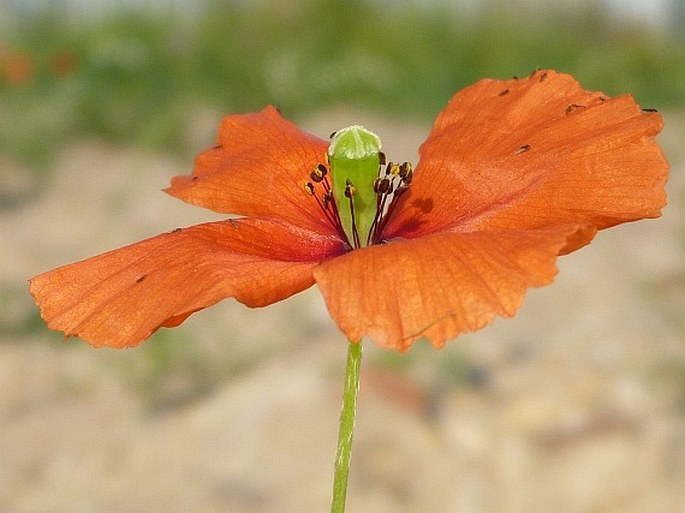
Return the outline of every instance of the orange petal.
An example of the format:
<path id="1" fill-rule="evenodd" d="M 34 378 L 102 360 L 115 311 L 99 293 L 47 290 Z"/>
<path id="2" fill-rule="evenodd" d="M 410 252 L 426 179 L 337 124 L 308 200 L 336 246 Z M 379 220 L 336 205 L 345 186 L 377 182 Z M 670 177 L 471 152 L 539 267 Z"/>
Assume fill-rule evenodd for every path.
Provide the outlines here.
<path id="1" fill-rule="evenodd" d="M 551 283 L 556 273 L 555 261 L 560 250 L 580 227 L 566 226 L 552 230 L 500 231 L 469 233 L 443 233 L 412 240 L 397 239 L 385 244 L 359 249 L 323 263 L 314 270 L 314 276 L 334 320 L 350 340 L 357 340 L 368 334 L 379 346 L 406 351 L 414 340 L 425 336 L 438 348 L 459 333 L 481 329 L 497 316 L 513 316 L 522 303 L 526 289 Z"/>
<path id="2" fill-rule="evenodd" d="M 175 176 L 166 192 L 189 203 L 205 207 L 219 212 L 238 215 L 281 219 L 323 233 L 333 233 L 333 228 L 326 220 L 314 199 L 306 195 L 304 187 L 313 168 L 324 161 L 328 143 L 302 131 L 296 126 L 282 117 L 275 108 L 270 106 L 257 113 L 227 116 L 222 121 L 216 145 L 204 151 L 197 157 L 192 176 Z"/>
<path id="3" fill-rule="evenodd" d="M 94 346 L 130 347 L 139 344 L 161 326 L 176 326 L 192 313 L 232 296 L 249 306 L 264 306 L 288 297 L 313 284 L 312 269 L 318 262 L 342 251 L 340 241 L 276 221 L 239 220 L 210 223 L 177 230 L 39 275 L 31 280 L 30 290 L 50 328 L 65 332 L 66 336 L 77 335 Z"/>
<path id="4" fill-rule="evenodd" d="M 630 95 L 609 99 L 600 93 L 584 91 L 571 76 L 542 70 L 526 80 L 483 80 L 456 94 L 438 118 L 427 140 L 420 149 L 421 156 L 410 191 L 398 207 L 384 232 L 387 239 L 394 236 L 413 237 L 446 229 L 465 231 L 532 228 L 562 223 L 591 225 L 599 229 L 646 217 L 657 217 L 665 203 L 664 185 L 669 167 L 654 138 L 662 128 L 661 115 L 642 111 Z M 590 240 L 579 236 L 566 250 L 571 250 Z"/>

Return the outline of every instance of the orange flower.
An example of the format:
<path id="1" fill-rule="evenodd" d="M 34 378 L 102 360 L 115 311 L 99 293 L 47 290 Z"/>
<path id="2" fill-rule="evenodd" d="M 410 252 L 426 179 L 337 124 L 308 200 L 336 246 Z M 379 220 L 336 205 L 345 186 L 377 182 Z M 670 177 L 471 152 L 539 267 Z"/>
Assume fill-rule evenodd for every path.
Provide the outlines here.
<path id="1" fill-rule="evenodd" d="M 16 86 L 21 86 L 26 84 L 33 80 L 35 76 L 36 70 L 35 62 L 32 56 L 27 53 L 17 51 L 0 57 L 0 76 L 4 77 L 7 83 Z"/>
<path id="2" fill-rule="evenodd" d="M 367 335 L 383 347 L 405 351 L 416 338 L 427 337 L 437 348 L 461 332 L 478 330 L 499 316 L 512 316 L 521 305 L 527 288 L 547 285 L 554 279 L 556 258 L 590 243 L 597 230 L 637 219 L 658 217 L 664 204 L 668 165 L 654 139 L 662 127 L 661 115 L 640 109 L 631 96 L 610 97 L 584 90 L 568 75 L 542 70 L 523 80 L 483 80 L 456 94 L 438 118 L 426 142 L 420 147 L 420 161 L 412 177 L 409 166 L 387 165 L 391 185 L 375 185 L 380 206 L 366 247 L 342 229 L 337 211 L 347 209 L 346 199 L 332 196 L 326 174 L 328 142 L 301 131 L 270 106 L 258 113 L 225 117 L 216 145 L 198 156 L 192 176 L 175 177 L 167 192 L 183 201 L 243 217 L 180 229 L 40 275 L 31 280 L 30 288 L 49 326 L 99 346 L 135 346 L 160 327 L 176 326 L 193 313 L 230 296 L 251 307 L 269 305 L 318 283 L 334 321 L 351 341 Z M 351 209 L 355 191 L 348 179 L 346 193 Z"/>

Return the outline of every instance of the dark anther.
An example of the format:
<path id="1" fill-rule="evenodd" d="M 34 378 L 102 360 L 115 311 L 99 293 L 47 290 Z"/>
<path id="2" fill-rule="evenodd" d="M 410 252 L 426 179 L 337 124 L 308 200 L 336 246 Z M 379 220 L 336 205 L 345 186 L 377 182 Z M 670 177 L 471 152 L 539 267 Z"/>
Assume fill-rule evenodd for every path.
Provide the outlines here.
<path id="1" fill-rule="evenodd" d="M 171 233 L 177 233 L 183 230 L 183 229 L 179 227 L 180 228 L 176 228 L 171 231 Z"/>
<path id="2" fill-rule="evenodd" d="M 320 183 L 323 180 L 327 173 L 327 169 L 324 165 L 319 163 L 310 174 L 310 179 L 316 183 Z"/>
<path id="3" fill-rule="evenodd" d="M 333 201 L 333 198 L 332 193 L 327 193 L 322 196 L 323 206 L 325 210 L 328 210 L 330 205 Z"/>
<path id="4" fill-rule="evenodd" d="M 514 150 L 514 154 L 517 155 L 521 154 L 530 150 L 531 146 L 529 144 L 525 144 L 519 147 Z"/>
<path id="5" fill-rule="evenodd" d="M 641 110 L 644 112 L 657 112 L 659 111 L 655 108 L 642 108 Z"/>
<path id="6" fill-rule="evenodd" d="M 602 102 L 608 101 L 607 100 L 607 98 L 603 96 L 599 96 L 599 100 Z"/>
<path id="7" fill-rule="evenodd" d="M 399 175 L 402 181 L 402 184 L 407 186 L 411 183 L 413 176 L 413 172 L 411 164 L 408 162 L 403 162 L 400 166 L 399 171 Z"/>
<path id="8" fill-rule="evenodd" d="M 381 152 L 379 152 L 379 161 L 381 166 L 387 165 L 386 164 L 386 157 L 385 153 Z"/>
<path id="9" fill-rule="evenodd" d="M 406 175 L 407 176 L 404 176 L 402 180 L 404 185 L 409 186 L 411 183 L 413 179 L 413 171 L 410 167 Z"/>
<path id="10" fill-rule="evenodd" d="M 389 174 L 395 175 L 395 176 L 399 175 L 400 168 L 399 164 L 393 162 L 389 162 L 386 168 L 386 175 Z"/>
<path id="11" fill-rule="evenodd" d="M 314 195 L 314 186 L 311 182 L 307 182 L 304 187 L 305 190 L 307 194 L 312 195 Z"/>
<path id="12" fill-rule="evenodd" d="M 346 185 L 344 193 L 347 198 L 352 198 L 356 193 L 356 189 L 352 183 L 349 178 L 347 179 L 346 180 Z"/>
<path id="13" fill-rule="evenodd" d="M 547 76 L 548 76 L 547 72 L 543 72 L 540 76 L 539 81 L 541 82 L 545 80 L 546 80 Z"/>
<path id="14" fill-rule="evenodd" d="M 509 93 L 510 91 L 509 89 L 505 89 L 501 91 L 498 95 L 499 96 L 503 96 Z"/>
<path id="15" fill-rule="evenodd" d="M 390 180 L 386 178 L 376 178 L 374 182 L 374 192 L 378 194 L 383 194 L 387 193 L 390 189 Z"/>
<path id="16" fill-rule="evenodd" d="M 570 105 L 566 107 L 565 112 L 567 115 L 578 109 L 585 108 L 585 106 L 584 105 L 576 104 L 570 104 Z"/>
<path id="17" fill-rule="evenodd" d="M 332 138 L 330 139 L 334 138 L 337 133 L 337 131 L 332 132 L 329 136 L 329 138 Z"/>
<path id="18" fill-rule="evenodd" d="M 143 274 L 136 279 L 136 283 L 140 283 L 145 280 L 145 278 L 148 276 L 145 274 Z"/>

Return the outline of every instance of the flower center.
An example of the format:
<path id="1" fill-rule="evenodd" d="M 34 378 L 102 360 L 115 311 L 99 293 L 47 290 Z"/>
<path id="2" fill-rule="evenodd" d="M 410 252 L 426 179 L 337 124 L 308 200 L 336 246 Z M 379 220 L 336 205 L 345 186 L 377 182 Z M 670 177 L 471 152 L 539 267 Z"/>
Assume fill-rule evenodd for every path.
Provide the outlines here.
<path id="1" fill-rule="evenodd" d="M 386 163 L 385 155 L 381 151 L 381 141 L 375 134 L 360 126 L 351 126 L 334 133 L 326 155 L 327 162 L 318 164 L 310 174 L 311 181 L 306 183 L 305 189 L 308 194 L 313 196 L 329 221 L 345 241 L 350 249 L 354 249 L 383 242 L 382 232 L 399 198 L 408 188 L 411 182 L 413 171 L 410 163 Z"/>

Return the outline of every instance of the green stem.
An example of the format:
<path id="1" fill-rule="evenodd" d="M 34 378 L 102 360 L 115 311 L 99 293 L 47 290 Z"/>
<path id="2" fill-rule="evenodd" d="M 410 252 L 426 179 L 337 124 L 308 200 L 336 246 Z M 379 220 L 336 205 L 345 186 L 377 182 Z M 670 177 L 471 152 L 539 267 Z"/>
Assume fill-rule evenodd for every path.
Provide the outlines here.
<path id="1" fill-rule="evenodd" d="M 362 353 L 362 345 L 360 340 L 359 342 L 349 342 L 348 350 L 342 410 L 340 417 L 339 436 L 336 456 L 331 513 L 344 513 L 351 454 L 352 443 L 356 411 L 357 396 L 359 388 L 359 378 Z"/>

